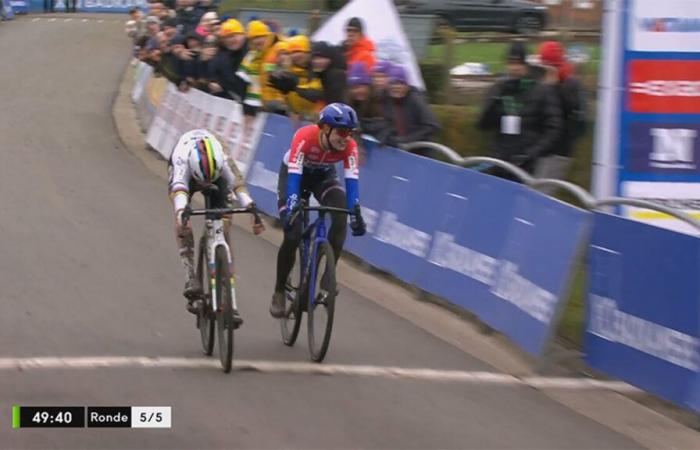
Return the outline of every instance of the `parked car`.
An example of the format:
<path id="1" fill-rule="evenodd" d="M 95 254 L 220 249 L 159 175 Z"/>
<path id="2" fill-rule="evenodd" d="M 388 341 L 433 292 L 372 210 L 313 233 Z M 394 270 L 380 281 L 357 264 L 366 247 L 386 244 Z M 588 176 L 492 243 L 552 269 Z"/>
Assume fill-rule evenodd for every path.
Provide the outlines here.
<path id="1" fill-rule="evenodd" d="M 522 0 L 396 0 L 397 7 L 401 13 L 418 14 L 432 14 L 440 17 L 441 21 L 454 27 L 459 31 L 481 31 L 494 30 L 514 32 L 522 34 L 531 34 L 543 30 L 547 24 L 547 7 L 532 1 Z"/>

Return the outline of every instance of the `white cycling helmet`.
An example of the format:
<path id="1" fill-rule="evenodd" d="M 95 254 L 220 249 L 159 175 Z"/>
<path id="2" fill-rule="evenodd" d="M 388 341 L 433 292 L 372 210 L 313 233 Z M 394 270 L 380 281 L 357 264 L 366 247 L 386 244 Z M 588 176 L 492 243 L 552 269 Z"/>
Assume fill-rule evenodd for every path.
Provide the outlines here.
<path id="1" fill-rule="evenodd" d="M 224 153 L 221 143 L 214 137 L 207 134 L 193 137 L 191 143 L 191 148 L 188 160 L 190 172 L 195 180 L 203 184 L 207 184 L 216 181 L 222 172 L 225 162 Z"/>

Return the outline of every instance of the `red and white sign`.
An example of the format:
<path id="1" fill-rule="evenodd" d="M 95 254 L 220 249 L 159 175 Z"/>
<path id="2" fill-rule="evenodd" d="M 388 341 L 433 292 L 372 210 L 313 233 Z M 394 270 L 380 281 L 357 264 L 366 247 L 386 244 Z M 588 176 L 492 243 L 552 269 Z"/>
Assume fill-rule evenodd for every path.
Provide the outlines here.
<path id="1" fill-rule="evenodd" d="M 666 60 L 634 60 L 629 62 L 628 107 L 628 111 L 638 113 L 683 113 L 696 114 L 700 113 L 700 61 Z"/>

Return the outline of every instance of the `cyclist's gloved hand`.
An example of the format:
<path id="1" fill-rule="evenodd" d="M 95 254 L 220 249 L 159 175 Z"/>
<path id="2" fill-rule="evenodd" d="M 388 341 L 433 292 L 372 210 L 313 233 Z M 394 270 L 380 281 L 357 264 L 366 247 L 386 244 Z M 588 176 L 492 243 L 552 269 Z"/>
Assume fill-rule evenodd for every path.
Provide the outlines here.
<path id="1" fill-rule="evenodd" d="M 293 228 L 295 220 L 297 215 L 298 199 L 296 195 L 292 195 L 287 199 L 286 206 L 286 211 L 284 219 L 284 230 L 289 231 Z"/>
<path id="2" fill-rule="evenodd" d="M 361 215 L 361 209 L 359 204 L 357 204 L 354 209 L 355 213 L 351 216 L 350 221 L 350 228 L 351 226 L 353 236 L 363 236 L 366 232 L 366 225 Z"/>

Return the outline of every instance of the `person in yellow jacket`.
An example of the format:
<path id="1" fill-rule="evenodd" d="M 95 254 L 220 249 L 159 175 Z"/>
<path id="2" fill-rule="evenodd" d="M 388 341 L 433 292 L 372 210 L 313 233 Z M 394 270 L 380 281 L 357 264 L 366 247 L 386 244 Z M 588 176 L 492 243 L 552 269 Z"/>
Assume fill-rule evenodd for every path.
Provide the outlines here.
<path id="1" fill-rule="evenodd" d="M 291 72 L 298 78 L 298 87 L 304 89 L 322 89 L 321 81 L 313 76 L 310 66 L 311 58 L 311 44 L 308 37 L 302 35 L 298 35 L 288 39 L 289 52 L 291 56 L 292 60 Z M 287 101 L 292 113 L 302 120 L 314 120 L 323 106 L 320 102 L 312 102 L 301 97 L 298 93 L 292 91 L 287 94 Z"/>
<path id="2" fill-rule="evenodd" d="M 266 111 L 286 115 L 290 109 L 287 104 L 286 94 L 272 86 L 269 82 L 269 76 L 277 71 L 289 71 L 291 67 L 291 58 L 289 52 L 289 46 L 287 42 L 283 40 L 279 40 L 266 55 L 263 66 L 263 72 L 261 76 L 262 94 L 263 106 Z"/>
<path id="3" fill-rule="evenodd" d="M 262 88 L 261 77 L 263 73 L 263 64 L 266 55 L 276 41 L 276 37 L 270 30 L 266 24 L 262 21 L 254 20 L 249 23 L 247 28 L 248 52 L 243 59 L 237 75 L 248 85 L 243 103 L 244 113 L 247 116 L 255 116 L 263 106 L 262 97 Z"/>

